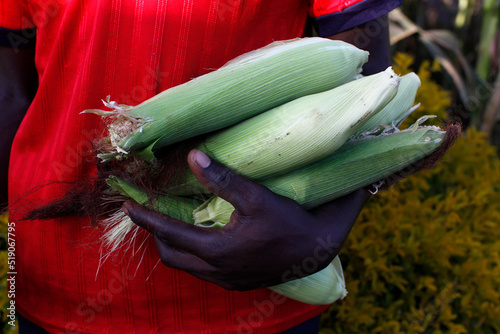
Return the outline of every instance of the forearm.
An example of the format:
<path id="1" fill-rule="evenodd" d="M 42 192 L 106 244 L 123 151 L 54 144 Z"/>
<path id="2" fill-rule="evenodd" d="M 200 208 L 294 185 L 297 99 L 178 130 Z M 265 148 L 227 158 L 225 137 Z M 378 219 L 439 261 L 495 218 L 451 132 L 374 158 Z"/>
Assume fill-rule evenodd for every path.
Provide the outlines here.
<path id="1" fill-rule="evenodd" d="M 328 38 L 345 41 L 352 44 L 366 51 L 370 52 L 369 61 L 363 66 L 363 75 L 370 75 L 384 70 L 391 65 L 390 46 L 390 42 L 388 26 L 388 17 L 385 15 L 374 20 L 350 30 L 331 36 Z M 347 236 L 357 216 L 370 196 L 369 192 L 365 189 L 360 189 L 342 199 L 328 203 L 321 207 L 315 210 L 318 217 L 327 221 L 337 212 L 342 212 L 339 207 L 343 205 L 345 201 L 354 208 L 346 212 L 352 217 L 344 217 L 339 221 L 351 224 L 327 224 L 331 229 L 330 233 L 336 233 Z"/>
<path id="2" fill-rule="evenodd" d="M 328 37 L 332 39 L 342 40 L 352 44 L 366 51 L 370 52 L 369 60 L 363 68 L 363 74 L 368 75 L 376 73 L 384 70 L 391 65 L 390 43 L 388 18 L 387 14 L 380 17 L 374 20 L 344 32 L 330 36 Z"/>
<path id="3" fill-rule="evenodd" d="M 24 49 L 22 50 L 5 47 L 0 47 L 0 86 L 2 89 L 0 92 L 0 108 L 1 112 L 0 131 L 0 205 L 6 203 L 7 199 L 8 167 L 11 147 L 14 137 L 21 122 L 35 94 L 38 84 L 37 79 L 37 75 L 34 63 L 34 49 Z"/>

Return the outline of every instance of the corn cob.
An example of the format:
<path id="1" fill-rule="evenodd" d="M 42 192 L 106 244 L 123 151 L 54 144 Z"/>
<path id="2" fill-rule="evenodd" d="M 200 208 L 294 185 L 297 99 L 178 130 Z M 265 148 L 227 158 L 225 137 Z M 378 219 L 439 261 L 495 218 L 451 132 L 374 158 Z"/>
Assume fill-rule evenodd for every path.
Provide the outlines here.
<path id="1" fill-rule="evenodd" d="M 386 71 L 354 81 L 328 91 L 300 98 L 268 111 L 213 135 L 203 142 L 198 148 L 204 151 L 213 158 L 245 176 L 257 180 L 280 174 L 321 159 L 339 148 L 348 138 L 359 130 L 365 122 L 387 105 L 397 93 L 399 78 L 389 67 Z M 208 192 L 188 170 L 186 181 L 176 188 L 170 188 L 169 192 L 182 195 Z"/>
<path id="2" fill-rule="evenodd" d="M 269 287 L 269 289 L 287 297 L 305 303 L 315 305 L 328 305 L 339 299 L 343 299 L 347 295 L 341 262 L 337 255 L 330 264 L 324 269 L 306 277 L 289 281 L 278 285 Z"/>
<path id="3" fill-rule="evenodd" d="M 134 107 L 119 104 L 108 100 L 104 104 L 115 111 L 90 110 L 84 111 L 117 118 L 109 128 L 110 135 L 108 139 L 113 148 L 100 156 L 106 160 L 118 154 L 132 152 L 147 160 L 153 160 L 155 149 L 201 134 L 229 126 L 264 111 L 300 97 L 328 90 L 354 79 L 368 58 L 368 53 L 344 42 L 315 37 L 276 42 L 265 47 L 243 55 L 231 61 L 216 71 L 201 76 L 181 85 L 169 89 Z"/>
<path id="4" fill-rule="evenodd" d="M 154 201 L 150 201 L 150 196 L 146 191 L 137 187 L 125 180 L 111 175 L 106 181 L 109 186 L 120 194 L 152 209 L 188 223 L 194 223 L 192 212 L 202 203 L 200 201 L 192 198 L 182 198 L 168 195 L 156 196 Z M 107 229 L 102 238 L 105 246 L 109 248 L 112 252 L 120 247 L 128 235 L 133 235 L 133 229 L 139 229 L 121 209 L 108 218 L 102 221 L 102 225 Z"/>
<path id="5" fill-rule="evenodd" d="M 438 147 L 445 133 L 437 127 L 421 127 L 417 129 L 413 127 L 403 131 L 387 133 L 377 136 L 367 136 L 366 138 L 349 140 L 343 147 L 328 157 L 315 163 L 279 176 L 268 179 L 260 182 L 276 193 L 294 199 L 306 209 L 313 208 L 361 187 L 367 186 L 401 170 L 430 153 Z M 214 195 L 194 212 L 195 224 L 207 227 L 223 227 L 228 221 L 234 209 L 230 203 Z"/>
<path id="6" fill-rule="evenodd" d="M 386 125 L 398 127 L 418 106 L 412 108 L 414 103 L 417 91 L 421 84 L 419 76 L 412 72 L 401 77 L 401 79 L 396 96 L 378 113 L 372 117 L 361 127 L 360 132 L 368 132 L 380 127 L 382 125 Z"/>

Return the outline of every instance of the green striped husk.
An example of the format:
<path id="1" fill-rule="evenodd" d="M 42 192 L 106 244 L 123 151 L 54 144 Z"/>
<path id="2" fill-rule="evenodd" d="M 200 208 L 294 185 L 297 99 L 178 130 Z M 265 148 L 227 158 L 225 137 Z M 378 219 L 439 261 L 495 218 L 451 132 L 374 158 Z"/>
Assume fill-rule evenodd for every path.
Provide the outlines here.
<path id="1" fill-rule="evenodd" d="M 269 109 L 300 97 L 328 90 L 352 80 L 358 75 L 362 66 L 368 60 L 368 53 L 348 43 L 317 37 L 275 42 L 265 47 L 248 53 L 236 58 L 217 70 L 165 91 L 134 107 L 120 105 L 109 101 L 104 104 L 116 110 L 114 112 L 95 110 L 86 111 L 117 118 L 117 122 L 110 126 L 110 143 L 115 146 L 116 152 L 100 155 L 105 159 L 117 154 L 132 152 L 146 160 L 154 160 L 154 151 L 159 148 L 198 135 L 229 126 Z M 132 123 L 136 129 L 129 135 L 127 129 Z"/>
<path id="2" fill-rule="evenodd" d="M 125 196 L 132 199 L 139 204 L 144 205 L 154 210 L 168 215 L 175 219 L 181 220 L 190 223 L 194 223 L 192 212 L 202 203 L 200 201 L 192 198 L 180 197 L 166 195 L 156 196 L 153 201 L 150 201 L 150 197 L 146 191 L 137 187 L 125 180 L 111 175 L 106 181 L 110 187 Z"/>
<path id="3" fill-rule="evenodd" d="M 361 128 L 359 132 L 368 132 L 386 125 L 391 126 L 399 127 L 401 123 L 419 106 L 413 107 L 417 91 L 421 84 L 419 76 L 412 72 L 401 77 L 401 79 L 396 96 L 379 112 L 368 120 Z"/>
<path id="4" fill-rule="evenodd" d="M 326 268 L 306 277 L 289 281 L 269 288 L 273 291 L 292 299 L 305 303 L 315 305 L 327 305 L 332 303 L 339 299 L 343 299 L 347 294 L 341 261 L 337 255 L 330 264 Z"/>
<path id="5" fill-rule="evenodd" d="M 194 223 L 192 213 L 202 202 L 191 198 L 184 198 L 168 195 L 156 196 L 152 202 L 148 193 L 143 189 L 141 189 L 125 180 L 111 175 L 106 181 L 110 188 L 113 189 L 122 195 L 133 200 L 138 203 L 151 209 L 168 215 L 174 218 L 190 223 Z M 105 230 L 102 238 L 104 246 L 109 250 L 109 254 L 125 246 L 129 236 L 132 240 L 139 229 L 123 211 L 119 209 L 108 218 L 103 220 L 101 223 Z"/>

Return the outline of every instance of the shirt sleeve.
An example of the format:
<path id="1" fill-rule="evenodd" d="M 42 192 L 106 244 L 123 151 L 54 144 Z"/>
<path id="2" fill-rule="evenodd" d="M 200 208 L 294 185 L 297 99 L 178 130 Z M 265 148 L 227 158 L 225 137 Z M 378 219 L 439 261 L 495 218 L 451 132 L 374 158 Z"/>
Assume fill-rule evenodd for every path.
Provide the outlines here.
<path id="1" fill-rule="evenodd" d="M 34 45 L 35 39 L 35 27 L 27 0 L 0 0 L 0 46 L 10 47 L 19 49 L 31 47 Z"/>
<path id="2" fill-rule="evenodd" d="M 320 36 L 325 37 L 351 29 L 359 25 L 366 23 L 386 14 L 401 5 L 402 0 L 391 0 L 387 1 L 381 0 L 310 0 L 310 16 L 314 19 L 316 30 Z"/>

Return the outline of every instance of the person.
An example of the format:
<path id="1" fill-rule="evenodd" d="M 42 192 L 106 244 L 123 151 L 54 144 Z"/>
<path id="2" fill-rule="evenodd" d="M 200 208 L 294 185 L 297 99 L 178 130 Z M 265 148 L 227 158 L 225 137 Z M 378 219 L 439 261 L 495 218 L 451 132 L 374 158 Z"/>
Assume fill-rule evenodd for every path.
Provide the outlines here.
<path id="1" fill-rule="evenodd" d="M 142 257 L 100 259 L 100 236 L 87 218 L 74 216 L 46 221 L 22 221 L 22 211 L 61 196 L 71 183 L 96 175 L 96 167 L 92 157 L 91 142 L 103 133 L 104 127 L 98 116 L 78 114 L 83 110 L 101 107 L 101 99 L 109 95 L 117 102 L 134 105 L 162 91 L 219 67 L 232 58 L 275 41 L 305 36 L 312 20 L 319 36 L 345 40 L 371 52 L 370 61 L 363 69 L 366 75 L 390 66 L 387 13 L 399 5 L 400 1 L 355 0 L 347 1 L 319 0 L 233 0 L 165 1 L 161 0 L 67 1 L 1 0 L 0 27 L 0 69 L 2 121 L 2 191 L 8 187 L 10 220 L 15 228 L 15 306 L 19 316 L 21 332 L 35 330 L 59 333 L 94 333 L 105 332 L 128 333 L 275 333 L 290 331 L 305 333 L 317 331 L 318 317 L 328 306 L 307 305 L 278 295 L 265 288 L 283 281 L 283 275 L 322 245 L 322 256 L 314 270 L 325 267 L 339 251 L 367 197 L 363 189 L 309 212 L 290 200 L 276 195 L 260 185 L 237 175 L 199 151 L 191 151 L 188 160 L 191 168 L 208 189 L 232 202 L 238 210 L 225 230 L 202 230 L 147 210 L 129 201 L 122 208 L 138 224 L 153 233 Z M 290 273 L 290 278 L 300 277 L 305 270 Z M 6 165 L 10 155 L 8 180 Z"/>

